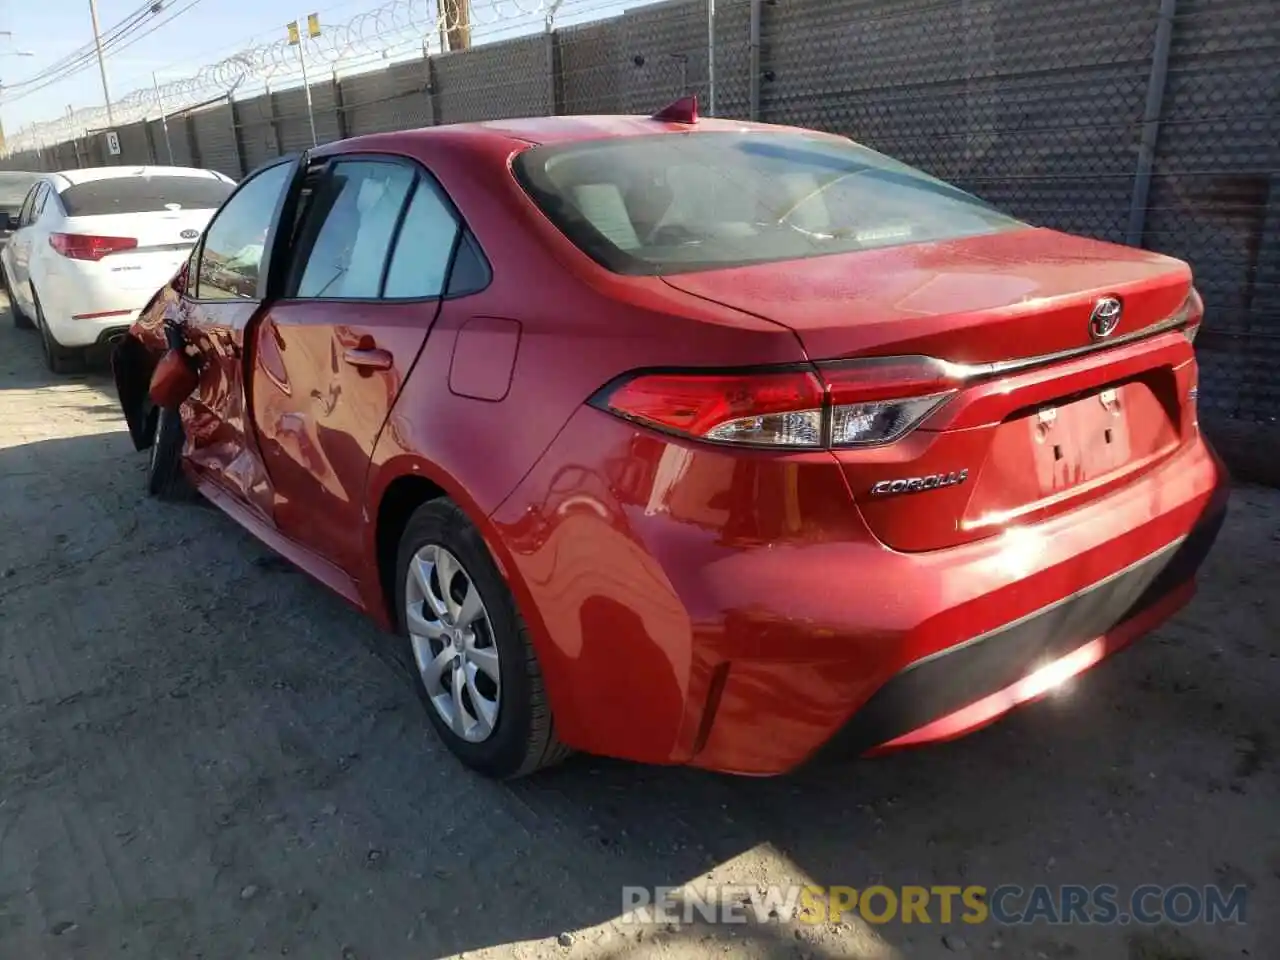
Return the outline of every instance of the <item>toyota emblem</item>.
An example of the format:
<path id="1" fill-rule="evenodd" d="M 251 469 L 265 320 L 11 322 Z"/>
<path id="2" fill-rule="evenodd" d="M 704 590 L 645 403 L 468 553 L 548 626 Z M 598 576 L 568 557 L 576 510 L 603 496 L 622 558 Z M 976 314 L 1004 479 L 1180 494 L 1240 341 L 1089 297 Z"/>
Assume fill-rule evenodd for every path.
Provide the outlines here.
<path id="1" fill-rule="evenodd" d="M 1121 301 L 1115 297 L 1104 297 L 1096 302 L 1093 308 L 1089 323 L 1090 334 L 1094 340 L 1101 340 L 1112 334 L 1118 326 L 1121 318 L 1123 309 Z"/>

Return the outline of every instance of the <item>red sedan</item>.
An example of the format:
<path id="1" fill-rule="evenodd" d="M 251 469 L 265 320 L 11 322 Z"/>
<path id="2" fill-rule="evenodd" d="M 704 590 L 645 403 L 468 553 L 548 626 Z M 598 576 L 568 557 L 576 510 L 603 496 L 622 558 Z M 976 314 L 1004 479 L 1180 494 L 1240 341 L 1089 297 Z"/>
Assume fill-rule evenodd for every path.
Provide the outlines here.
<path id="1" fill-rule="evenodd" d="M 1225 512 L 1225 472 L 1197 428 L 1194 339 L 1204 311 L 1186 264 L 1164 256 L 1029 226 L 942 182 L 841 137 L 797 129 L 703 119 L 684 103 L 654 117 L 560 117 L 459 125 L 350 139 L 256 171 L 213 218 L 187 265 L 152 301 L 115 354 L 116 382 L 135 446 L 151 449 L 150 488 L 164 495 L 185 482 L 299 567 L 401 636 L 432 724 L 462 762 L 493 777 L 526 775 L 573 750 L 749 774 L 777 774 L 824 753 L 863 754 L 957 736 L 1048 690 L 1161 622 L 1184 604 Z"/>

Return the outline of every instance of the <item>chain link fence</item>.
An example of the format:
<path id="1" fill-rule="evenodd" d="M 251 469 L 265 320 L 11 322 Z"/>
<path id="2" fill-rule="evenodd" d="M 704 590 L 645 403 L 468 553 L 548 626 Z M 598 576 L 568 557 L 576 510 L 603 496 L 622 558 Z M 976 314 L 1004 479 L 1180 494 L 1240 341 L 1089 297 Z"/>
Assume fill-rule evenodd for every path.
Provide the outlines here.
<path id="1" fill-rule="evenodd" d="M 1280 21 L 1274 0 L 736 0 L 714 0 L 714 31 L 709 33 L 708 0 L 682 0 L 621 10 L 593 0 L 547 5 L 560 23 L 581 22 L 521 36 L 476 33 L 472 49 L 430 55 L 312 84 L 312 117 L 300 87 L 249 97 L 229 96 L 167 118 L 168 136 L 154 118 L 119 128 L 121 156 L 107 156 L 104 135 L 85 136 L 5 158 L 7 168 L 44 170 L 109 163 L 169 162 L 208 166 L 238 177 L 274 155 L 311 146 L 310 119 L 320 140 L 462 121 L 545 114 L 646 113 L 689 91 L 715 100 L 718 115 L 816 128 L 847 135 L 964 187 L 1030 222 L 1172 254 L 1192 263 L 1209 312 L 1198 346 L 1202 369 L 1201 407 L 1206 424 L 1230 438 L 1242 423 L 1261 429 L 1274 451 L 1280 415 Z M 1239 445 L 1238 463 L 1261 450 L 1255 430 Z M 1276 457 L 1261 456 L 1274 475 Z"/>

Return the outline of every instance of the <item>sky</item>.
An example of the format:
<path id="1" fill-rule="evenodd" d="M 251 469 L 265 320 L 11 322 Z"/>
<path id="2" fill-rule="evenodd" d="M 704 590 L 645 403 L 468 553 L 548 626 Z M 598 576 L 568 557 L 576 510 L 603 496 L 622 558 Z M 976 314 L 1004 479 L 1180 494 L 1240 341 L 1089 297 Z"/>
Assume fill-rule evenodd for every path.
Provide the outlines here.
<path id="1" fill-rule="evenodd" d="M 345 23 L 355 15 L 374 8 L 384 0 L 195 0 L 194 5 L 128 48 L 107 55 L 108 86 L 113 100 L 152 83 L 153 69 L 161 82 L 190 75 L 203 66 L 250 46 L 271 42 L 285 36 L 285 24 L 317 11 L 322 25 Z M 11 31 L 12 37 L 0 37 L 0 85 L 12 87 L 94 39 L 88 0 L 0 0 L 0 30 Z M 29 123 L 50 120 L 66 113 L 68 105 L 78 108 L 103 104 L 102 85 L 95 58 L 78 74 L 25 96 L 20 88 L 0 97 L 0 121 L 11 136 Z M 565 23 L 615 14 L 651 0 L 563 0 L 563 13 L 556 21 Z M 103 33 L 136 11 L 144 0 L 98 0 L 98 18 Z M 483 4 L 500 4 L 512 14 L 524 9 L 536 15 L 523 18 L 525 24 L 538 22 L 543 0 L 472 0 L 478 24 Z M 161 20 L 193 0 L 162 0 L 166 9 L 155 18 Z M 30 51 L 34 57 L 12 55 L 18 51 Z M 527 32 L 527 25 L 513 32 Z"/>
<path id="2" fill-rule="evenodd" d="M 180 77 L 202 64 L 256 42 L 266 42 L 284 33 L 284 24 L 300 15 L 296 0 L 203 0 L 141 41 L 107 59 L 108 84 L 114 99 L 151 82 L 151 70 Z M 12 31 L 12 38 L 0 37 L 0 54 L 23 50 L 33 52 L 33 57 L 0 55 L 0 83 L 11 85 L 31 76 L 94 38 L 88 0 L 0 0 L 0 29 Z M 0 99 L 0 118 L 10 133 L 33 121 L 47 120 L 65 112 L 68 104 L 78 108 L 103 103 L 101 79 L 94 60 L 88 70 L 27 96 L 16 93 Z M 143 0 L 98 0 L 99 23 L 104 31 L 136 10 Z M 373 5 L 367 2 L 341 5 L 353 9 Z"/>

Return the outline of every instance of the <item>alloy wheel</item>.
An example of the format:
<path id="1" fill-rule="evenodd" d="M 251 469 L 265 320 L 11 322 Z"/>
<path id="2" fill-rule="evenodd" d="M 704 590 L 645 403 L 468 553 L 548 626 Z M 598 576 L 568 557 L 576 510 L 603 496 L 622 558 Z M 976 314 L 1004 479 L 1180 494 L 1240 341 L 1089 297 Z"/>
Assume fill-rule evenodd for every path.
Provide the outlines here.
<path id="1" fill-rule="evenodd" d="M 481 743 L 491 736 L 497 724 L 501 699 L 501 681 L 499 655 L 489 615 L 476 585 L 460 561 L 445 547 L 429 543 L 414 554 L 406 575 L 405 606 L 407 628 L 418 669 L 431 704 L 451 731 L 467 742 Z"/>

